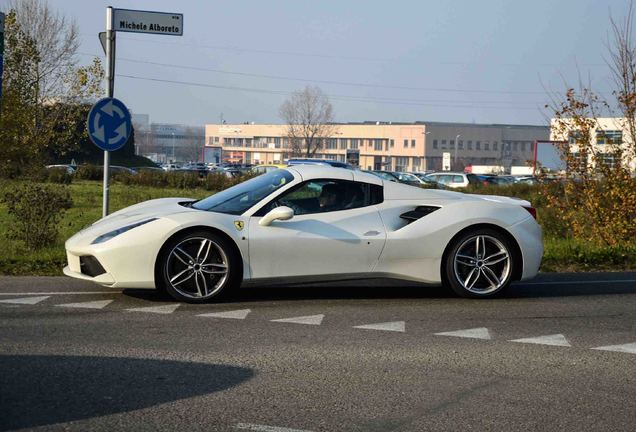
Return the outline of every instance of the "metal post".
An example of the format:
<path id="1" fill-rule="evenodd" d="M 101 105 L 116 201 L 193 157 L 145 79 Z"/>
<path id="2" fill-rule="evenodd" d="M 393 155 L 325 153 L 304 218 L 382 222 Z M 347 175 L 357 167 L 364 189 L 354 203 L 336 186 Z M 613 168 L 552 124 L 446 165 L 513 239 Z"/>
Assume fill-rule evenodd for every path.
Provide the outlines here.
<path id="1" fill-rule="evenodd" d="M 107 7 L 106 14 L 106 49 L 107 67 L 106 71 L 107 75 L 107 97 L 112 98 L 114 94 L 115 62 L 115 33 L 112 29 L 112 7 Z M 104 151 L 103 182 L 103 211 L 102 216 L 105 217 L 109 214 L 109 182 L 110 178 L 109 173 L 110 158 L 109 151 Z"/>
<path id="2" fill-rule="evenodd" d="M 458 140 L 459 137 L 461 137 L 461 134 L 457 134 L 455 138 L 454 152 L 453 169 L 456 169 L 457 157 Z"/>

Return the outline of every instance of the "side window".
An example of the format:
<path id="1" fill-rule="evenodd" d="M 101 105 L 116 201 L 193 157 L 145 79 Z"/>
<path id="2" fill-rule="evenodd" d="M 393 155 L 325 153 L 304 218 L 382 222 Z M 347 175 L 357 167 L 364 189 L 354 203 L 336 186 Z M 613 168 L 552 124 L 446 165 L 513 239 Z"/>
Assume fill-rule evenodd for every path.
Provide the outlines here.
<path id="1" fill-rule="evenodd" d="M 294 210 L 294 215 L 303 215 L 353 209 L 381 203 L 383 199 L 383 190 L 382 186 L 350 181 L 334 180 L 321 180 L 308 181 L 282 195 L 270 203 L 258 212 L 255 216 L 262 216 L 273 208 L 280 206 L 287 206 Z"/>
<path id="2" fill-rule="evenodd" d="M 452 182 L 455 183 L 463 183 L 464 181 L 463 176 L 459 175 L 454 175 L 452 179 Z"/>

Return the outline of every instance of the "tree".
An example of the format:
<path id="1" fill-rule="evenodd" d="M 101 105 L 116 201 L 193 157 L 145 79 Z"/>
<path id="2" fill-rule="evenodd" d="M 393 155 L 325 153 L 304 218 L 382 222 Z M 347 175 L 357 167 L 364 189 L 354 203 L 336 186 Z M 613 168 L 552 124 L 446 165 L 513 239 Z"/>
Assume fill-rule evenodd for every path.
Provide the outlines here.
<path id="1" fill-rule="evenodd" d="M 564 98 L 553 96 L 552 103 L 545 106 L 555 111 L 551 126 L 553 137 L 563 142 L 561 149 L 566 168 L 566 180 L 561 188 L 546 187 L 545 193 L 549 206 L 568 227 L 572 236 L 583 240 L 617 246 L 636 239 L 636 179 L 633 174 L 636 168 L 636 47 L 633 40 L 633 4 L 629 5 L 627 16 L 619 23 L 610 17 L 610 23 L 612 39 L 607 43 L 610 53 L 608 63 L 614 78 L 615 88 L 613 92 L 615 101 L 605 99 L 581 82 L 577 91 L 574 87 L 567 88 Z M 599 119 L 604 117 L 615 117 L 611 124 Z"/>
<path id="2" fill-rule="evenodd" d="M 77 131 L 78 117 L 82 115 L 90 101 L 101 94 L 104 72 L 100 61 L 96 58 L 91 65 L 78 67 L 75 57 L 78 45 L 76 24 L 53 12 L 45 2 L 38 0 L 21 0 L 12 4 L 5 21 L 5 62 L 3 86 L 3 101 L 0 113 L 0 175 L 16 176 L 31 171 L 28 167 L 41 165 L 51 158 L 76 150 L 86 134 L 85 128 Z"/>
<path id="3" fill-rule="evenodd" d="M 332 106 L 326 94 L 318 87 L 307 86 L 302 90 L 294 92 L 291 97 L 282 104 L 278 113 L 287 125 L 287 136 L 292 156 L 299 156 L 312 157 L 323 148 L 326 139 L 334 134 L 337 128 L 333 123 L 334 119 Z"/>

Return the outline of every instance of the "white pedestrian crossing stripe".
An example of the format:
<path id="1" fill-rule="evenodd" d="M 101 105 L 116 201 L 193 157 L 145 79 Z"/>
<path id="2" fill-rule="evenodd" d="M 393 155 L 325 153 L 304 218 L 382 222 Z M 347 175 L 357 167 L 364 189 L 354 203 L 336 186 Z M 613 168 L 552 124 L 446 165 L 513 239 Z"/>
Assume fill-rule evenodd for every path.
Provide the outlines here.
<path id="1" fill-rule="evenodd" d="M 477 339 L 488 340 L 492 339 L 491 335 L 488 329 L 484 327 L 478 327 L 480 328 L 475 328 L 444 332 L 435 333 L 435 335 L 440 336 L 446 336 L 466 338 L 472 338 Z"/>
<path id="2" fill-rule="evenodd" d="M 636 343 L 627 343 L 629 344 L 616 345 L 596 347 L 591 349 L 598 350 L 618 352 L 628 353 L 632 354 L 636 354 Z"/>
<path id="3" fill-rule="evenodd" d="M 270 320 L 273 322 L 294 323 L 298 324 L 315 325 L 320 325 L 324 317 L 324 314 L 318 314 L 320 315 L 302 316 L 289 318 Z"/>
<path id="4" fill-rule="evenodd" d="M 34 297 L 26 297 L 22 298 L 10 299 L 0 300 L 0 303 L 10 304 L 14 304 L 33 305 L 38 303 L 49 298 L 51 296 L 38 296 Z"/>
<path id="5" fill-rule="evenodd" d="M 242 310 L 237 310 L 221 312 L 217 312 L 202 314 L 196 316 L 205 317 L 219 318 L 236 319 L 245 319 L 251 311 L 250 309 L 240 309 Z"/>
<path id="6" fill-rule="evenodd" d="M 127 311 L 136 312 L 143 312 L 161 314 L 169 314 L 174 312 L 181 304 L 171 304 L 159 306 L 148 307 L 132 308 L 126 309 Z"/>
<path id="7" fill-rule="evenodd" d="M 99 301 L 83 302 L 75 303 L 59 304 L 54 306 L 62 307 L 73 308 L 99 309 L 102 309 L 114 301 L 112 300 L 103 300 Z"/>
<path id="8" fill-rule="evenodd" d="M 571 346 L 569 342 L 564 335 L 560 334 L 555 334 L 551 335 L 548 335 L 536 337 L 519 339 L 511 340 L 511 342 L 546 345 L 555 346 L 560 346 L 569 347 Z"/>
<path id="9" fill-rule="evenodd" d="M 394 322 L 389 322 L 370 324 L 354 326 L 354 328 L 362 329 L 377 330 L 384 331 L 405 332 L 405 321 L 396 321 Z"/>

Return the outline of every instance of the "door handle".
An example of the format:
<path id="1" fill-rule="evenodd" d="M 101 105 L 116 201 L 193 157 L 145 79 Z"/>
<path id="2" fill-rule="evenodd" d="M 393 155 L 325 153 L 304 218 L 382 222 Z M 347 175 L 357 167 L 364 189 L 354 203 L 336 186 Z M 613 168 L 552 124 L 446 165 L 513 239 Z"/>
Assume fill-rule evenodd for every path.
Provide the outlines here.
<path id="1" fill-rule="evenodd" d="M 372 231 L 368 231 L 363 234 L 365 236 L 376 236 L 380 234 L 380 232 L 379 231 L 371 230 Z"/>

